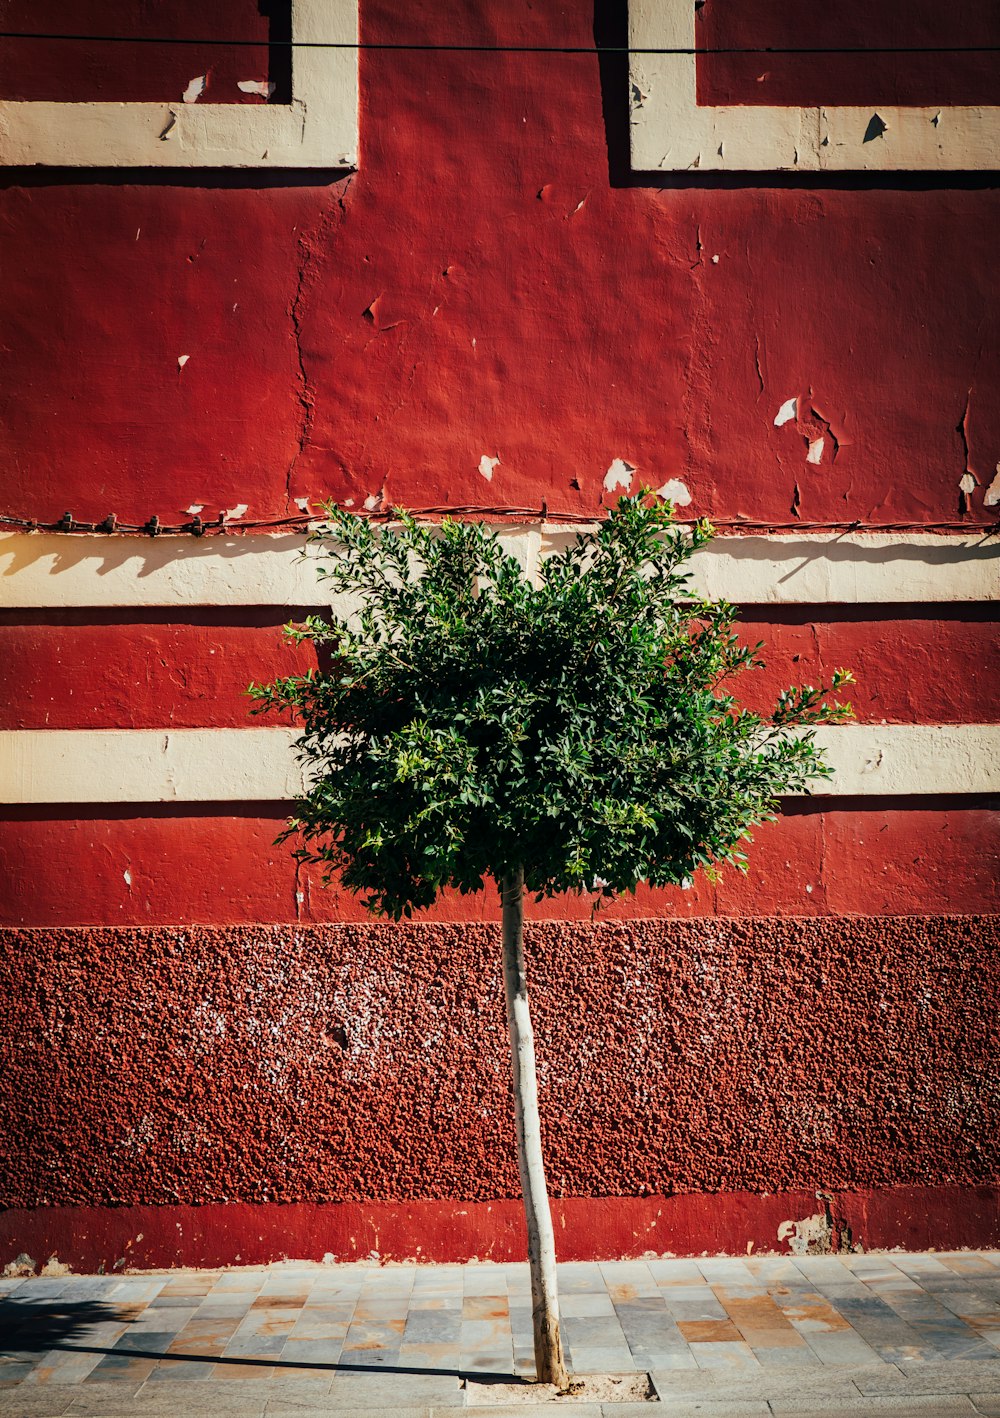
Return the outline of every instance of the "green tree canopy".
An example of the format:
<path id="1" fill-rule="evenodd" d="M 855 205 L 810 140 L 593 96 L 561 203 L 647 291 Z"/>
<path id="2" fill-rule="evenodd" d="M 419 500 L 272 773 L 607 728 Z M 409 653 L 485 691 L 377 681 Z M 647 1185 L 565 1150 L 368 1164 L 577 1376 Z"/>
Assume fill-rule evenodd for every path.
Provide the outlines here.
<path id="1" fill-rule="evenodd" d="M 311 784 L 285 834 L 300 837 L 299 857 L 322 862 L 373 909 L 397 918 L 431 904 L 444 886 L 471 893 L 523 865 L 527 889 L 540 897 L 566 892 L 614 894 L 689 880 L 698 868 L 746 864 L 740 848 L 754 825 L 773 816 L 776 799 L 827 773 L 809 726 L 849 715 L 851 706 L 828 702 L 825 688 L 789 689 L 766 719 L 736 705 L 732 677 L 759 661 L 759 649 L 740 644 L 732 605 L 705 600 L 692 591 L 689 559 L 712 535 L 709 525 L 677 526 L 669 505 L 642 494 L 622 499 L 604 522 L 545 560 L 536 585 L 490 529 L 474 523 L 421 524 L 399 511 L 397 524 L 382 526 L 333 508 L 315 537 L 325 545 L 318 572 L 351 609 L 288 628 L 293 638 L 312 640 L 330 655 L 330 669 L 250 688 L 258 711 L 291 708 L 304 726 L 299 746 Z M 838 671 L 833 689 L 851 678 Z"/>

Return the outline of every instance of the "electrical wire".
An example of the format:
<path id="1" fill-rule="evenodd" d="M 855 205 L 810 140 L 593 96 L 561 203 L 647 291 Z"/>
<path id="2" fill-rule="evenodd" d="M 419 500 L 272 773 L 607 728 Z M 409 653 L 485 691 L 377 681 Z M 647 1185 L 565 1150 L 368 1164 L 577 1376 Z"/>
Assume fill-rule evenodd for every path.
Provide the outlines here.
<path id="1" fill-rule="evenodd" d="M 307 530 L 323 525 L 323 514 L 303 513 L 282 518 L 227 520 L 224 513 L 209 521 L 197 516 L 184 523 L 164 524 L 155 514 L 144 523 L 121 522 L 113 513 L 99 521 L 80 521 L 67 511 L 60 520 L 49 522 L 0 512 L 0 526 L 27 532 L 137 536 L 200 536 L 279 530 Z M 981 534 L 984 538 L 1000 535 L 1000 522 L 986 524 L 955 521 L 922 522 L 806 521 L 775 522 L 740 518 L 706 518 L 715 529 L 736 533 L 896 533 L 931 532 Z M 391 521 L 403 510 L 419 520 L 436 521 L 444 518 L 493 519 L 503 521 L 582 525 L 597 524 L 603 519 L 580 511 L 551 509 L 544 502 L 538 507 L 466 505 L 444 505 L 401 509 L 389 504 L 373 509 L 341 509 L 363 519 Z"/>
<path id="2" fill-rule="evenodd" d="M 1000 45 L 902 46 L 784 46 L 654 47 L 623 45 L 560 46 L 556 45 L 498 45 L 462 43 L 297 40 L 293 38 L 239 39 L 106 35 L 67 33 L 0 31 L 0 39 L 85 43 L 131 44 L 213 47 L 320 49 L 363 51 L 489 53 L 578 55 L 622 54 L 694 56 L 729 55 L 792 55 L 991 54 L 1000 53 Z"/>

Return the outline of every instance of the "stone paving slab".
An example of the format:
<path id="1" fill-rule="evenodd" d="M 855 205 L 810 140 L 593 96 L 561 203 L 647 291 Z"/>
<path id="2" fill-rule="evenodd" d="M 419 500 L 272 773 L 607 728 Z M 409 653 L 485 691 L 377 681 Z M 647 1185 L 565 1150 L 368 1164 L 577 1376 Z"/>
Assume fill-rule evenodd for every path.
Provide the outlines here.
<path id="1" fill-rule="evenodd" d="M 300 1414 L 446 1415 L 465 1405 L 462 1376 L 495 1380 L 532 1373 L 530 1292 L 526 1265 L 331 1267 L 288 1264 L 226 1271 L 187 1271 L 100 1277 L 4 1278 L 0 1283 L 0 1414 L 26 1418 L 173 1418 L 179 1414 L 279 1418 Z M 727 1257 L 561 1265 L 565 1333 L 571 1366 L 579 1373 L 651 1372 L 669 1415 L 848 1414 L 971 1414 L 1000 1418 L 1000 1255 L 991 1251 L 910 1255 Z M 654 1404 L 560 1404 L 578 1418 L 658 1412 Z M 520 1418 L 553 1413 L 552 1404 L 509 1404 Z M 478 1408 L 498 1418 L 508 1407 Z"/>

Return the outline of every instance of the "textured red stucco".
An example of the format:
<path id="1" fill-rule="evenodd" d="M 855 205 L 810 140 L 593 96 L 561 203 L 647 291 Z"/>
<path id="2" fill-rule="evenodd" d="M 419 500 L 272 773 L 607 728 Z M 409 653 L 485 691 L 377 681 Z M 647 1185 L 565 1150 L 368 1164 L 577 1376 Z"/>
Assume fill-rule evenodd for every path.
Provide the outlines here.
<path id="1" fill-rule="evenodd" d="M 2 1193 L 8 1206 L 170 1205 L 178 1202 L 489 1201 L 518 1195 L 496 928 L 440 926 L 14 931 L 3 933 Z M 528 944 L 538 1035 L 544 1137 L 553 1194 L 580 1197 L 997 1185 L 998 1179 L 997 968 L 1000 920 L 964 918 L 648 922 L 535 926 Z"/>
<path id="2" fill-rule="evenodd" d="M 317 871 L 297 870 L 288 845 L 273 845 L 288 813 L 288 804 L 206 804 L 186 805 L 30 807 L 8 811 L 0 826 L 0 924 L 35 926 L 102 925 L 237 924 L 259 922 L 358 922 L 370 919 L 356 900 L 334 887 L 322 888 Z M 749 848 L 750 875 L 725 870 L 714 887 L 699 874 L 690 890 L 640 890 L 607 909 L 607 918 L 799 915 L 918 915 L 1000 911 L 1000 811 L 997 804 L 970 806 L 963 800 L 910 800 L 788 804 L 781 820 L 759 827 Z M 448 893 L 432 911 L 431 920 L 472 922 L 497 919 L 498 899 L 491 892 L 468 898 Z M 534 919 L 590 919 L 591 901 L 570 896 L 527 907 Z"/>
<path id="3" fill-rule="evenodd" d="M 839 0 L 834 6 L 802 5 L 793 0 L 761 0 L 735 6 L 709 0 L 698 9 L 691 40 L 703 51 L 745 51 L 707 54 L 698 59 L 698 94 L 701 104 L 759 104 L 804 106 L 831 105 L 909 106 L 996 105 L 1000 100 L 995 50 L 1000 41 L 1000 17 L 992 0 L 973 0 L 963 7 L 943 6 L 936 0 L 910 0 L 904 5 L 873 6 L 864 0 Z M 768 49 L 817 50 L 821 53 L 767 53 Z M 962 47 L 980 52 L 941 52 Z"/>
<path id="4" fill-rule="evenodd" d="M 246 685 L 304 671 L 317 662 L 313 647 L 287 645 L 279 627 L 305 614 L 305 610 L 217 608 L 170 619 L 170 612 L 139 612 L 140 619 L 114 611 L 0 613 L 0 660 L 17 692 L 0 705 L 0 728 L 103 728 L 230 727 L 276 724 L 277 718 L 250 719 Z M 757 613 L 740 627 L 742 638 L 752 645 L 763 639 L 766 667 L 734 679 L 733 692 L 747 706 L 770 713 L 780 691 L 792 684 L 827 682 L 837 667 L 852 667 L 858 683 L 849 693 L 859 722 L 979 723 L 991 717 L 1000 699 L 1000 648 L 994 609 L 964 606 L 946 617 L 897 618 L 890 607 L 888 616 L 843 614 L 839 608 L 810 607 Z M 943 653 L 947 654 L 948 674 L 938 672 Z"/>
<path id="5" fill-rule="evenodd" d="M 412 504 L 471 502 L 596 509 L 611 461 L 622 457 L 651 485 L 684 479 L 696 513 L 788 520 L 794 503 L 801 518 L 938 520 L 955 517 L 967 461 L 977 476 L 973 521 L 1000 453 L 1000 343 L 996 340 L 998 192 L 899 182 L 884 190 L 793 189 L 753 179 L 691 188 L 668 177 L 615 186 L 624 166 L 628 87 L 592 54 L 363 51 L 361 57 L 359 172 L 331 183 L 329 174 L 160 176 L 11 173 L 0 203 L 5 316 L 0 372 L 9 423 L 6 474 L 11 510 L 34 515 L 174 519 L 190 504 L 283 514 L 299 496 L 385 497 Z M 366 41 L 593 45 L 591 6 L 534 4 L 362 0 L 362 33 Z M 780 404 L 798 397 L 802 420 L 773 426 Z M 806 463 L 807 444 L 826 430 L 822 464 Z M 501 458 L 489 483 L 477 471 L 483 454 Z"/>
<path id="6" fill-rule="evenodd" d="M 5 39 L 0 47 L 0 98 L 72 102 L 95 101 L 180 101 L 191 79 L 201 75 L 206 81 L 199 103 L 263 102 L 261 95 L 248 95 L 238 88 L 239 80 L 274 80 L 267 42 L 272 29 L 255 0 L 213 0 L 209 7 L 200 0 L 145 0 L 139 5 L 110 5 L 104 0 L 4 0 L 3 29 L 28 34 L 75 36 L 108 36 L 143 39 L 143 43 L 107 43 L 98 39 Z M 249 44 L 154 44 L 147 41 L 162 38 L 257 41 Z M 287 56 L 276 56 L 278 71 Z"/>

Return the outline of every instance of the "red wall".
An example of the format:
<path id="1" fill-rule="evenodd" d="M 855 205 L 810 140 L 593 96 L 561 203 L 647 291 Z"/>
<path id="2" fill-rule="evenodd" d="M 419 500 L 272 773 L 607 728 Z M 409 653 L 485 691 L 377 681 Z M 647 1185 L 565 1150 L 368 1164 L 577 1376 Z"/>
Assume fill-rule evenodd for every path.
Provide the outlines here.
<path id="1" fill-rule="evenodd" d="M 296 498 L 389 499 L 416 506 L 521 505 L 594 513 L 613 459 L 635 465 L 637 483 L 685 482 L 694 512 L 733 520 L 939 523 L 959 518 L 959 479 L 974 473 L 969 526 L 994 519 L 982 499 L 1000 458 L 997 193 L 989 175 L 851 177 L 632 175 L 626 170 L 626 78 L 615 58 L 495 48 L 588 45 L 623 33 L 613 4 L 589 4 L 360 1 L 365 42 L 487 45 L 492 51 L 362 50 L 357 173 L 7 170 L 0 195 L 5 442 L 2 509 L 29 517 L 180 521 L 191 504 L 267 518 L 297 511 Z M 519 1243 L 494 941 L 495 900 L 443 900 L 428 926 L 361 929 L 362 911 L 273 846 L 284 804 L 18 807 L 0 821 L 6 1067 L 0 1074 L 0 1122 L 9 1141 L 0 1249 L 98 1264 L 212 1263 L 272 1255 L 517 1255 Z M 564 1255 L 777 1247 L 780 1221 L 807 1215 L 828 1192 L 836 1243 L 951 1245 L 1000 1242 L 995 1138 L 1000 803 L 955 796 L 796 802 L 756 837 L 749 876 L 626 901 L 595 929 L 586 903 L 546 903 L 532 939 L 549 1153 Z M 0 729 L 247 726 L 244 685 L 308 663 L 279 640 L 287 607 L 3 612 L 0 653 L 11 687 Z M 874 724 L 995 722 L 1000 666 L 992 607 L 931 605 L 744 607 L 745 636 L 768 642 L 768 668 L 746 682 L 750 703 L 845 663 L 856 670 L 858 719 Z M 2 96 L 106 96 L 161 98 L 210 66 L 205 56 L 144 47 L 143 67 L 38 45 L 0 71 Z M 699 63 L 701 98 L 788 102 L 804 68 L 767 79 L 714 58 Z M 821 64 L 804 72 L 840 88 L 828 101 L 907 102 L 927 79 L 920 66 L 893 69 L 884 100 L 868 89 L 888 71 Z M 256 7 L 233 2 L 211 16 L 153 15 L 180 33 L 258 35 Z M 258 52 L 253 73 L 219 54 L 205 98 L 240 101 L 235 79 L 272 73 Z M 67 9 L 18 5 L 11 27 L 60 28 Z M 710 43 L 742 40 L 712 0 L 700 13 Z M 987 80 L 956 62 L 940 102 Z M 785 13 L 775 0 L 752 11 L 777 37 Z M 118 10 L 94 5 L 86 24 L 121 26 Z M 800 418 L 775 428 L 777 408 L 794 396 Z M 501 459 L 489 483 L 477 471 L 483 454 Z M 822 462 L 806 463 L 809 441 L 823 436 Z"/>

